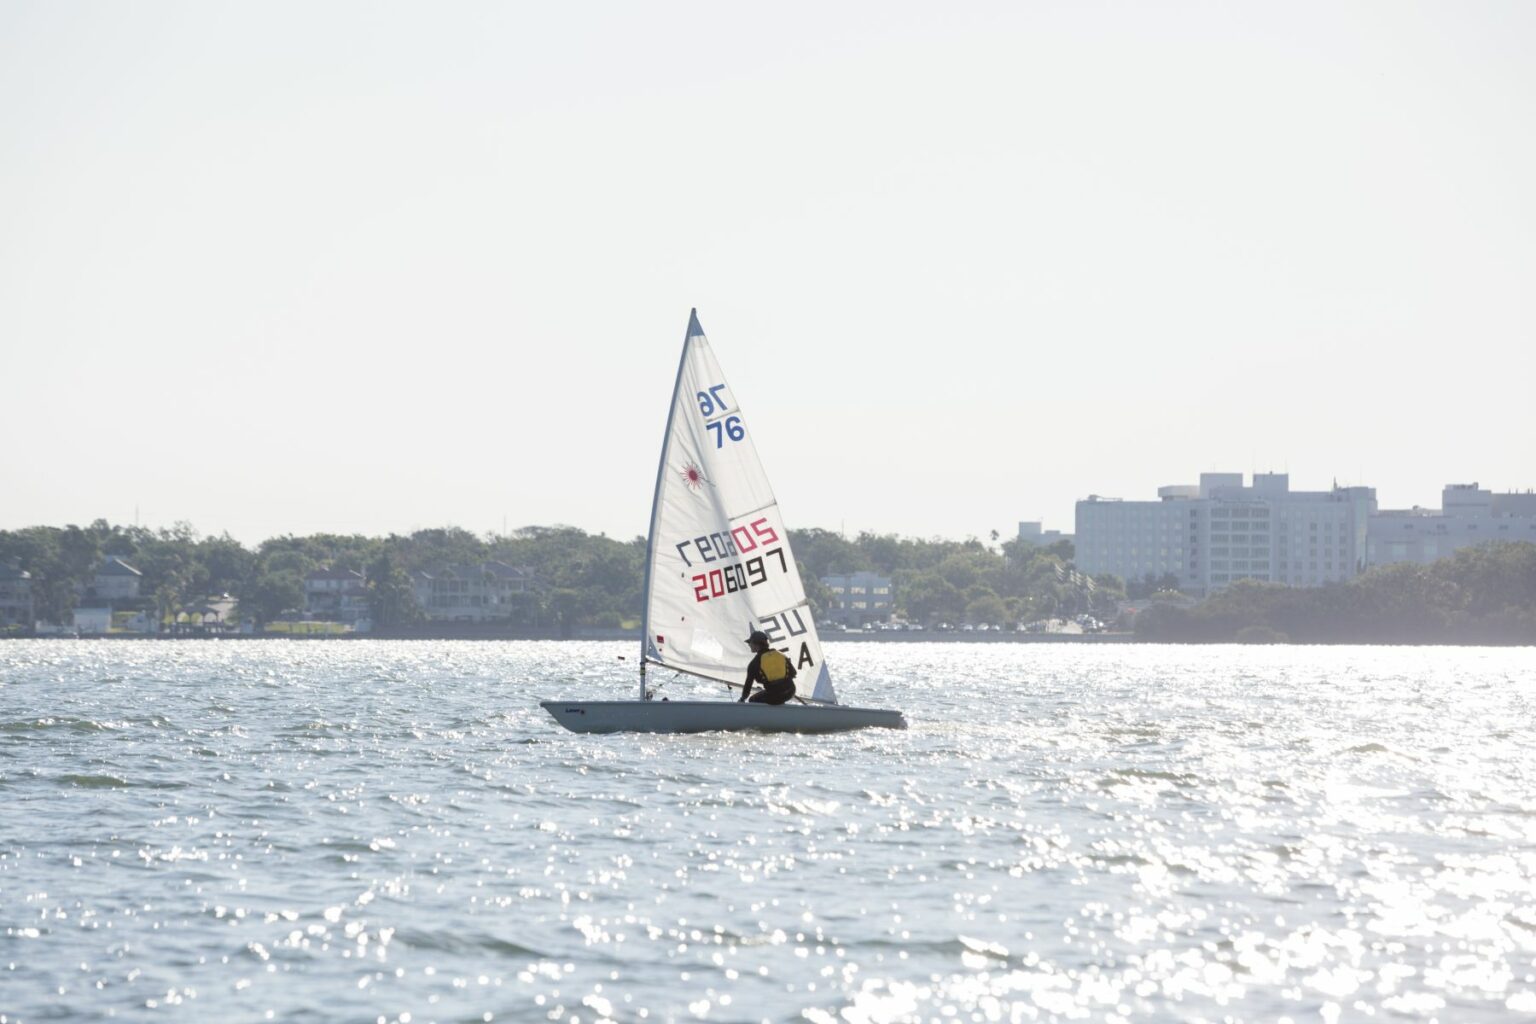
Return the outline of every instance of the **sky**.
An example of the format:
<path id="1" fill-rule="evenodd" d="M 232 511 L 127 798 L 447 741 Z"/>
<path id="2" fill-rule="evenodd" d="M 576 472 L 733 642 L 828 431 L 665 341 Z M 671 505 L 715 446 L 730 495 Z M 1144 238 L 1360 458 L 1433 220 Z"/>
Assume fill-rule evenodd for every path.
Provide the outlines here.
<path id="1" fill-rule="evenodd" d="M 690 308 L 697 308 L 791 526 L 929 537 L 1012 535 L 1021 519 L 1071 531 L 1075 501 L 1093 493 L 1139 499 L 1208 471 L 1289 471 L 1293 489 L 1371 484 L 1383 507 L 1436 506 L 1447 482 L 1518 491 L 1536 486 L 1536 5 L 1525 3 L 916 3 L 654 4 L 5 2 L 0 13 L 0 529 L 94 521 L 193 526 L 250 543 L 289 532 L 389 533 L 454 524 L 478 533 L 560 523 L 628 539 L 645 531 L 676 363 Z"/>

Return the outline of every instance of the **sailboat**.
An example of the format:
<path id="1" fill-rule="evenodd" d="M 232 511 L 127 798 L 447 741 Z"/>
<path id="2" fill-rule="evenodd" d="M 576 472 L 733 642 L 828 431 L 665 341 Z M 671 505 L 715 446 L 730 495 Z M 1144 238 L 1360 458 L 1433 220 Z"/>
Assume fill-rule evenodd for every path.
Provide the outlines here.
<path id="1" fill-rule="evenodd" d="M 638 696 L 629 700 L 548 700 L 540 703 L 562 726 L 579 733 L 687 733 L 726 730 L 810 733 L 840 732 L 869 727 L 907 728 L 901 711 L 839 704 L 783 521 L 742 412 L 694 312 L 690 313 L 657 474 L 647 548 Z M 659 699 L 647 680 L 647 667 L 671 670 L 741 688 L 750 656 L 745 637 L 758 630 L 796 667 L 797 697 L 785 704 Z"/>

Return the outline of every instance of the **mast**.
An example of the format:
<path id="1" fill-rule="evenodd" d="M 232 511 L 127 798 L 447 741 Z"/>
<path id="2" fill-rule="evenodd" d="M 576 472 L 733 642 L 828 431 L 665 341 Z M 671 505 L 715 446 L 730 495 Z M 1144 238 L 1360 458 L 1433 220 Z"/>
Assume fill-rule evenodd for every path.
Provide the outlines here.
<path id="1" fill-rule="evenodd" d="M 696 316 L 696 308 L 691 308 L 688 328 L 679 361 L 661 450 L 653 495 L 652 513 L 648 531 L 642 593 L 642 612 L 639 681 L 639 700 L 646 700 L 645 682 L 647 659 L 646 655 L 650 632 L 649 618 L 651 577 L 654 558 L 657 526 L 662 486 L 666 469 L 666 457 L 678 403 L 678 394 L 682 381 L 692 337 L 703 333 Z"/>

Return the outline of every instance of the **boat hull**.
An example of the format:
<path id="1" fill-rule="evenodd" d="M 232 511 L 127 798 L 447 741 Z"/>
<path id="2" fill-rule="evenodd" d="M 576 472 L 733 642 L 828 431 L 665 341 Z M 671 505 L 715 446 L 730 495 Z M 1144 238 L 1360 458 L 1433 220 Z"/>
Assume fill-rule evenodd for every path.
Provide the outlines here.
<path id="1" fill-rule="evenodd" d="M 900 711 L 840 706 L 788 704 L 776 706 L 728 701 L 541 701 L 541 705 L 561 725 L 576 733 L 695 733 L 719 731 L 748 731 L 822 734 L 873 728 L 905 729 L 908 725 Z"/>

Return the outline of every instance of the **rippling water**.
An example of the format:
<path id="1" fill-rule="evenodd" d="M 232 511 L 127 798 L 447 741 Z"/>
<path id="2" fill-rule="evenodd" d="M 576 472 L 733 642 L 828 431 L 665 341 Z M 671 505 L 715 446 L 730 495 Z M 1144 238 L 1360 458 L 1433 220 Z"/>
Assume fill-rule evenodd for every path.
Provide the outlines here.
<path id="1" fill-rule="evenodd" d="M 0 643 L 0 1022 L 67 1019 L 353 1021 L 916 1020 L 1507 1020 L 1536 1014 L 1536 763 L 1532 757 L 1534 650 L 1114 647 L 1082 645 L 832 645 L 845 700 L 905 709 L 913 728 L 831 736 L 578 737 L 560 730 L 535 702 L 553 696 L 627 696 L 633 689 L 629 644 L 21 641 Z"/>

